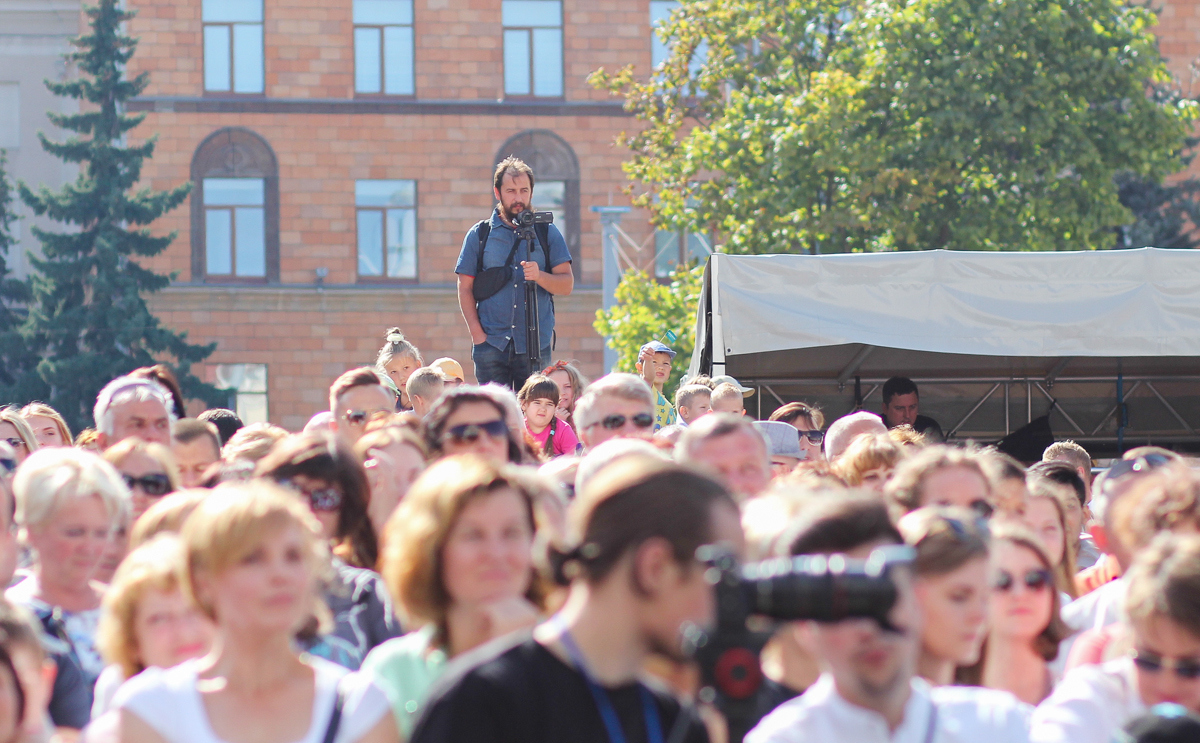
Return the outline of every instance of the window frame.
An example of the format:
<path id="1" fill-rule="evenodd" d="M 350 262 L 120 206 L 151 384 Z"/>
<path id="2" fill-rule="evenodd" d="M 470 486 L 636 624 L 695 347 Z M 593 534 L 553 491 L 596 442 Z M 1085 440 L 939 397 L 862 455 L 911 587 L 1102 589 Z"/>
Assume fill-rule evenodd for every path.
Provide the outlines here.
<path id="1" fill-rule="evenodd" d="M 202 93 L 205 97 L 228 98 L 266 98 L 266 45 L 265 21 L 266 17 L 266 0 L 259 0 L 262 6 L 262 20 L 257 22 L 237 21 L 203 21 L 203 9 L 201 13 L 201 83 Z M 238 26 L 258 26 L 260 30 L 261 47 L 259 59 L 261 67 L 262 90 L 255 92 L 239 92 L 235 90 L 236 70 L 236 46 L 234 29 Z M 209 90 L 206 85 L 207 65 L 205 34 L 207 29 L 219 27 L 226 29 L 229 44 L 228 73 L 228 90 Z"/>
<path id="2" fill-rule="evenodd" d="M 354 96 L 357 98 L 401 100 L 409 100 L 417 98 L 416 51 L 416 15 L 415 0 L 413 0 L 411 10 L 412 19 L 410 23 L 352 23 L 352 35 L 354 78 Z M 386 64 L 387 54 L 385 28 L 406 28 L 410 30 L 412 39 L 409 47 L 412 90 L 412 93 L 388 93 Z M 357 32 L 361 29 L 370 29 L 378 32 L 379 42 L 379 70 L 380 88 L 379 92 L 366 92 L 357 90 L 358 55 L 357 50 Z"/>
<path id="3" fill-rule="evenodd" d="M 262 182 L 263 203 L 259 205 L 208 204 L 201 194 L 203 214 L 205 246 L 205 278 L 214 278 L 220 283 L 262 283 L 266 281 L 266 244 L 267 240 L 266 213 L 266 179 L 260 176 L 244 176 L 238 178 L 246 180 L 257 180 Z M 237 246 L 238 224 L 237 210 L 255 207 L 262 212 L 263 232 L 263 254 L 264 276 L 239 275 L 237 260 L 238 250 Z M 207 269 L 208 257 L 208 217 L 210 213 L 220 211 L 228 213 L 230 229 L 229 240 L 229 257 L 231 274 L 219 274 L 209 273 Z M 203 191 L 204 185 L 202 180 L 198 188 Z M 213 176 L 208 176 L 203 180 L 211 180 Z"/>
<path id="4" fill-rule="evenodd" d="M 355 202 L 354 233 L 354 249 L 356 282 L 364 284 L 385 284 L 389 285 L 406 284 L 418 284 L 420 275 L 420 256 L 419 183 L 418 179 L 402 178 L 384 178 L 380 179 L 356 179 L 355 184 L 361 181 L 411 181 L 413 190 L 413 203 L 411 207 L 383 206 L 360 206 Z M 414 224 L 414 244 L 413 248 L 414 264 L 414 276 L 389 276 L 387 258 L 387 211 L 392 210 L 411 210 Z M 359 272 L 358 250 L 359 242 L 359 213 L 365 211 L 381 213 L 383 227 L 381 253 L 382 273 L 378 275 L 364 275 Z"/>
<path id="5" fill-rule="evenodd" d="M 567 61 L 566 56 L 565 9 L 563 0 L 553 0 L 559 3 L 560 13 L 560 21 L 558 26 L 508 26 L 501 22 L 501 50 L 502 68 L 501 81 L 504 100 L 521 101 L 543 101 L 566 100 L 567 77 L 566 70 Z M 537 95 L 534 74 L 534 59 L 536 55 L 534 36 L 534 30 L 557 28 L 560 34 L 560 53 L 559 57 L 561 88 L 557 95 Z M 529 94 L 509 94 L 505 81 L 508 72 L 505 67 L 506 49 L 505 38 L 509 31 L 526 33 L 528 54 L 526 71 L 527 70 Z"/>

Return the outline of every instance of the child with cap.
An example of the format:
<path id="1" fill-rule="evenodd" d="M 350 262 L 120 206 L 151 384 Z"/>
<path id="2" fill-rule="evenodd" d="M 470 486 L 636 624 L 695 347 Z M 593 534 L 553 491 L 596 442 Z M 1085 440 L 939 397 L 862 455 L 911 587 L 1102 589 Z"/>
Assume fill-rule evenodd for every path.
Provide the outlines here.
<path id="1" fill-rule="evenodd" d="M 677 415 L 674 407 L 663 393 L 663 387 L 670 376 L 672 362 L 676 352 L 660 341 L 654 340 L 641 347 L 636 367 L 639 374 L 651 387 L 655 395 L 655 422 L 653 430 L 657 431 L 665 426 L 677 424 Z"/>

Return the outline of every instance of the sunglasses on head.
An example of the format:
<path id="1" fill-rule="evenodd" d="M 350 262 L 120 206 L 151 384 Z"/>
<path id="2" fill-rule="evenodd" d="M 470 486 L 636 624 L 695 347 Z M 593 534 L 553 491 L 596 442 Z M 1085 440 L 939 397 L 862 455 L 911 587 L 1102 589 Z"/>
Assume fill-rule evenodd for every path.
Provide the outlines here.
<path id="1" fill-rule="evenodd" d="M 1039 591 L 1048 588 L 1052 581 L 1052 577 L 1046 569 L 1033 569 L 1026 572 L 1022 579 L 1024 584 L 1030 591 Z M 998 570 L 992 584 L 994 589 L 1003 592 L 1011 591 L 1016 581 L 1012 573 L 1005 570 Z"/>
<path id="2" fill-rule="evenodd" d="M 1131 460 L 1120 460 L 1112 464 L 1107 471 L 1107 477 L 1109 481 L 1132 474 L 1144 474 L 1167 464 L 1171 460 L 1165 455 L 1151 453 Z"/>
<path id="3" fill-rule="evenodd" d="M 825 436 L 825 432 L 818 430 L 797 430 L 800 437 L 809 439 L 807 440 L 814 445 L 821 445 Z"/>
<path id="4" fill-rule="evenodd" d="M 171 485 L 168 475 L 161 473 L 154 473 L 135 477 L 128 475 L 122 475 L 123 479 L 130 490 L 139 488 L 147 495 L 153 497 L 161 497 L 171 491 Z"/>
<path id="5" fill-rule="evenodd" d="M 1138 669 L 1151 673 L 1157 673 L 1164 670 L 1172 672 L 1181 679 L 1194 680 L 1200 677 L 1200 659 L 1169 659 L 1145 649 L 1137 649 L 1132 656 L 1133 662 Z"/>
<path id="6" fill-rule="evenodd" d="M 9 445 L 16 449 L 25 445 L 25 442 L 20 438 L 15 437 L 4 439 Z"/>
<path id="7" fill-rule="evenodd" d="M 442 440 L 449 440 L 459 443 L 472 443 L 476 441 L 484 434 L 494 439 L 506 438 L 509 432 L 506 424 L 501 418 L 489 422 L 458 425 L 448 428 Z"/>
<path id="8" fill-rule="evenodd" d="M 591 426 L 599 425 L 608 430 L 616 430 L 622 428 L 628 420 L 636 427 L 640 429 L 645 429 L 651 427 L 654 422 L 653 416 L 647 413 L 638 413 L 628 417 L 621 414 L 614 414 L 604 417 L 601 421 L 591 424 Z"/>

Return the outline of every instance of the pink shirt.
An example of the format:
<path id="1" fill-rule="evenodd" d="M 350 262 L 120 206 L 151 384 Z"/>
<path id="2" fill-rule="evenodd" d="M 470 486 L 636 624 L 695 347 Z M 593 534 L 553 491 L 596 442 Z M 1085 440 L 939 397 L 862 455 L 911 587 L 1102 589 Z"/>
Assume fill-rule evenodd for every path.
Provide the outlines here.
<path id="1" fill-rule="evenodd" d="M 526 429 L 530 436 L 537 442 L 539 450 L 544 452 L 546 448 L 546 442 L 554 428 L 554 438 L 552 442 L 551 456 L 574 455 L 580 446 L 578 439 L 571 426 L 561 419 L 556 417 L 542 432 L 536 434 L 530 429 L 526 420 Z"/>

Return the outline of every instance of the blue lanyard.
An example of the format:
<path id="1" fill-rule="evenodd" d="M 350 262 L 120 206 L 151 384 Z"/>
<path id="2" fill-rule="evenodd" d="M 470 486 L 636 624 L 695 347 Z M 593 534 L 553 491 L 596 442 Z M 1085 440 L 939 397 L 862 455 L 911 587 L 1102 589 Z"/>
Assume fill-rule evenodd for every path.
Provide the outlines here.
<path id="1" fill-rule="evenodd" d="M 617 713 L 606 690 L 593 680 L 582 654 L 561 618 L 557 616 L 551 622 L 560 630 L 559 639 L 575 666 L 583 676 L 601 717 L 611 743 L 625 743 L 625 736 Z M 642 702 L 644 722 L 646 726 L 648 743 L 663 743 L 662 728 L 657 708 L 652 695 L 644 685 L 638 683 L 638 690 Z"/>

